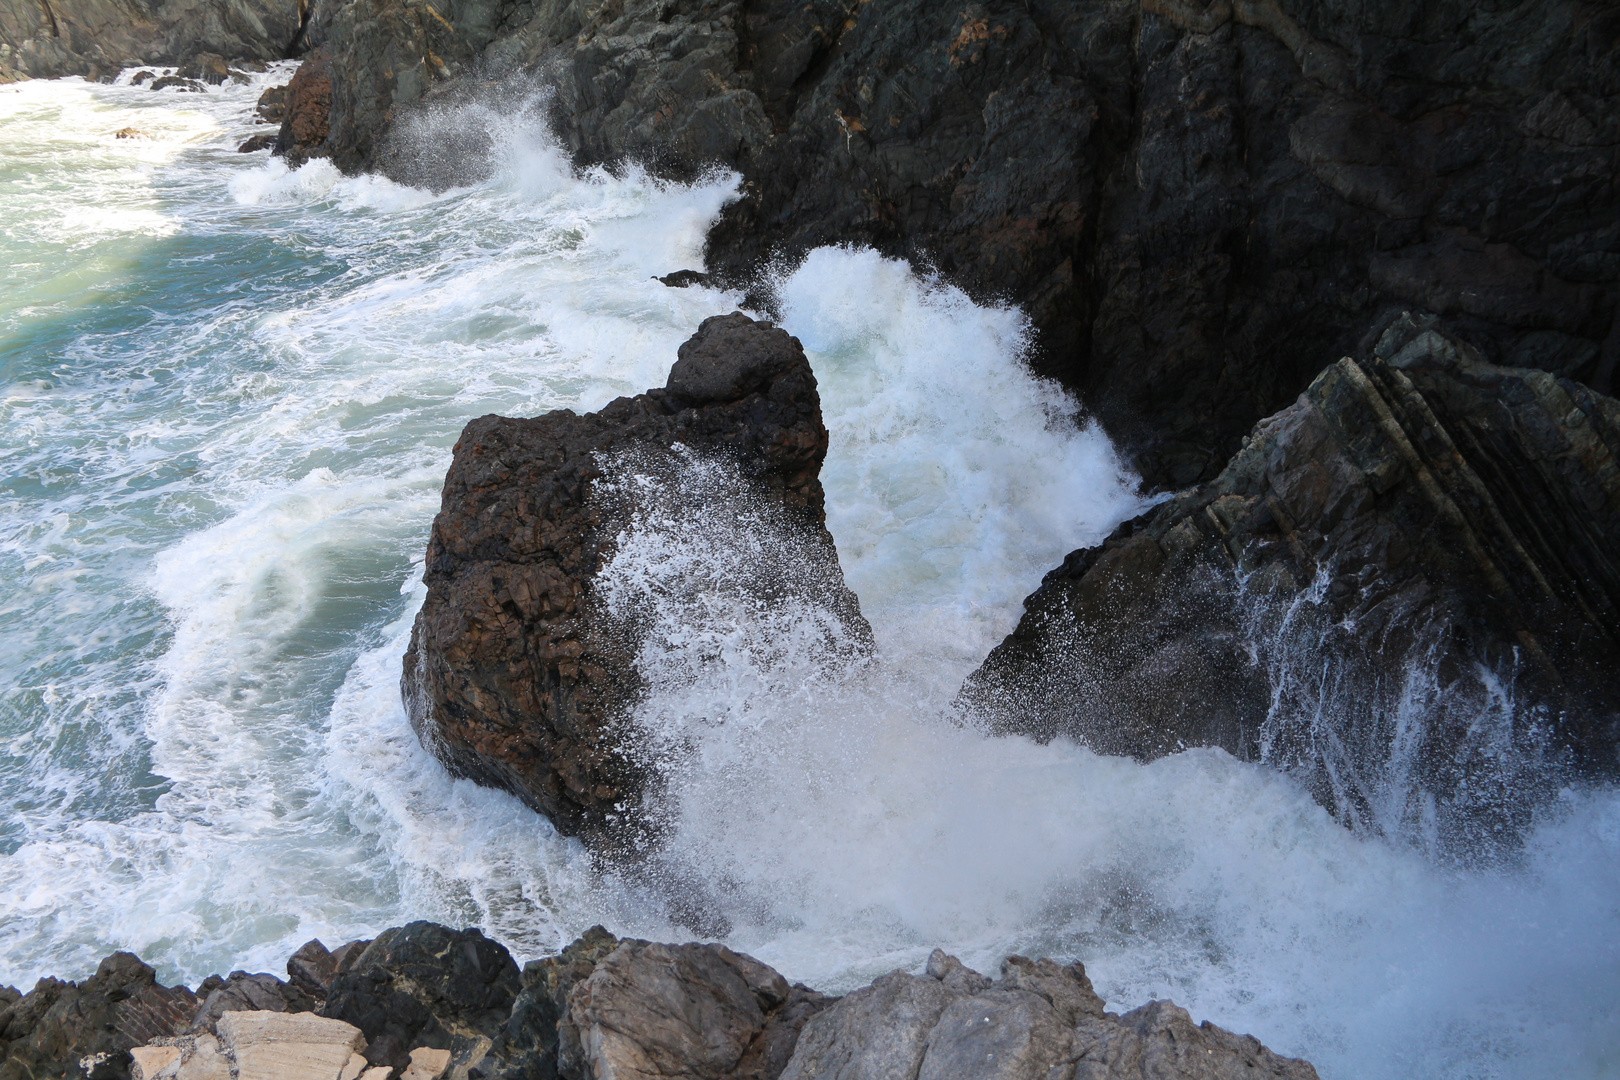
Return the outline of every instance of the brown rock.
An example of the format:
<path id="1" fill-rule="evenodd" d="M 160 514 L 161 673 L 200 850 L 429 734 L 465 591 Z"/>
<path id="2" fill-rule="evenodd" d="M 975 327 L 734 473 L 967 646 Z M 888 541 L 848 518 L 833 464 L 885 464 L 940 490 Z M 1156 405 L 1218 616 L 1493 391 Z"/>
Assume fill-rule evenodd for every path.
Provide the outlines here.
<path id="1" fill-rule="evenodd" d="M 243 142 L 237 147 L 239 153 L 252 153 L 262 150 L 273 149 L 277 136 L 271 133 L 262 133 L 252 136 Z"/>
<path id="2" fill-rule="evenodd" d="M 427 557 L 427 593 L 405 660 L 403 690 L 413 724 L 426 745 L 458 774 L 513 791 L 568 833 L 582 834 L 601 850 L 631 847 L 647 836 L 646 804 L 657 785 L 630 714 L 642 684 L 634 665 L 639 630 L 608 614 L 595 593 L 596 577 L 639 496 L 601 484 L 610 469 L 668 479 L 682 474 L 686 453 L 720 455 L 739 476 L 727 497 L 761 500 L 802 547 L 798 563 L 757 584 L 761 599 L 795 589 L 832 608 L 852 648 L 863 649 L 870 633 L 845 585 L 824 522 L 823 492 L 817 475 L 828 446 L 813 375 L 796 338 L 739 314 L 708 319 L 682 348 L 667 385 L 583 416 L 560 410 L 536 419 L 481 418 L 469 424 L 456 446 Z"/>
<path id="3" fill-rule="evenodd" d="M 291 167 L 301 165 L 313 157 L 324 156 L 332 104 L 331 58 L 328 50 L 322 49 L 312 54 L 299 67 L 287 86 L 284 111 L 273 153 L 285 157 Z"/>
<path id="4" fill-rule="evenodd" d="M 288 86 L 284 84 L 280 86 L 270 87 L 262 92 L 256 104 L 255 112 L 260 122 L 280 124 L 285 114 L 288 91 Z"/>

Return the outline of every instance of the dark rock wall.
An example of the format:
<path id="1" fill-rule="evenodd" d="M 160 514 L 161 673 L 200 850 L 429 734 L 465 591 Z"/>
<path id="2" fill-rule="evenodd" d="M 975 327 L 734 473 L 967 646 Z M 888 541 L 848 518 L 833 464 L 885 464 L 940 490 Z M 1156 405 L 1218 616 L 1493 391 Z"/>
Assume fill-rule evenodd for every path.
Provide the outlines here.
<path id="1" fill-rule="evenodd" d="M 1425 307 L 1496 363 L 1547 370 L 1608 392 L 1620 351 L 1616 283 L 1619 270 L 1620 10 L 1591 0 L 1427 4 L 1338 0 L 995 0 L 946 5 L 916 0 L 614 0 L 464 0 L 430 12 L 392 0 L 355 0 L 332 17 L 338 58 L 331 155 L 349 170 L 377 160 L 383 132 L 407 104 L 508 71 L 554 84 L 554 120 L 580 162 L 639 158 L 677 176 L 717 163 L 742 171 L 745 191 L 710 236 L 710 268 L 746 278 L 772 256 L 848 240 L 932 262 L 979 297 L 1021 303 L 1039 331 L 1038 366 L 1076 389 L 1132 452 L 1150 485 L 1176 487 L 1215 476 L 1252 423 L 1280 407 L 1394 309 Z"/>
<path id="2" fill-rule="evenodd" d="M 17 77 L 54 77 L 79 74 L 92 78 L 112 78 L 120 68 L 140 64 L 181 64 L 204 52 L 232 59 L 280 60 L 298 38 L 304 11 L 304 0 L 161 0 L 152 4 L 133 0 L 0 0 L 0 82 Z"/>
<path id="3" fill-rule="evenodd" d="M 1439 830 L 1438 840 L 1467 846 L 1496 834 L 1507 840 L 1538 800 L 1564 780 L 1620 776 L 1620 562 L 1611 539 L 1620 534 L 1620 402 L 1545 371 L 1489 365 L 1471 346 L 1437 332 L 1438 319 L 1401 317 L 1382 335 L 1372 356 L 1327 367 L 1295 404 L 1262 422 L 1216 480 L 1180 494 L 1120 529 L 1100 547 L 1074 552 L 1027 601 L 1019 626 L 969 681 L 963 697 L 1000 731 L 1074 738 L 1101 751 L 1148 759 L 1189 746 L 1217 745 L 1246 760 L 1267 760 L 1296 774 L 1346 819 L 1395 830 Z"/>

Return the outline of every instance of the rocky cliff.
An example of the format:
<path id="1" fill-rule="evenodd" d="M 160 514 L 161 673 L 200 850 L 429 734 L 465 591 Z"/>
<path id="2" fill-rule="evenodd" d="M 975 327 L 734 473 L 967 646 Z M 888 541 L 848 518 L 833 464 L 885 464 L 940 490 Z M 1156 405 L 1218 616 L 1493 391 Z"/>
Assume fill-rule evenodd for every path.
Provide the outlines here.
<path id="1" fill-rule="evenodd" d="M 123 67 L 144 64 L 184 65 L 202 53 L 234 59 L 274 60 L 284 57 L 297 46 L 307 8 L 305 0 L 161 0 L 152 4 L 138 0 L 0 0 L 0 82 L 23 77 L 45 78 L 72 75 L 110 79 Z"/>
<path id="2" fill-rule="evenodd" d="M 718 485 L 705 483 L 697 501 L 740 500 L 779 524 L 792 566 L 765 562 L 737 567 L 736 587 L 770 604 L 801 593 L 833 614 L 833 650 L 863 651 L 871 633 L 843 579 L 826 525 L 819 471 L 828 446 L 814 376 L 796 338 L 735 313 L 708 319 L 681 349 L 666 386 L 581 416 L 565 410 L 528 420 L 486 416 L 470 423 L 457 444 L 428 550 L 425 579 L 428 589 L 404 663 L 403 691 L 414 727 L 452 771 L 514 792 L 569 834 L 581 834 L 599 850 L 623 850 L 645 838 L 657 790 L 657 753 L 632 713 L 644 685 L 635 661 L 646 630 L 643 610 L 616 611 L 602 592 L 600 574 L 641 513 L 687 515 L 680 476 L 707 461 L 721 461 Z"/>
<path id="3" fill-rule="evenodd" d="M 425 98 L 475 93 L 501 75 L 550 84 L 556 127 L 581 163 L 637 158 L 678 177 L 718 163 L 743 173 L 742 193 L 709 236 L 709 268 L 744 281 L 769 258 L 836 241 L 865 243 L 934 264 L 977 296 L 1022 304 L 1038 330 L 1038 366 L 1078 390 L 1154 486 L 1176 488 L 1215 476 L 1254 422 L 1286 404 L 1332 359 L 1358 350 L 1366 333 L 1400 308 L 1428 309 L 1492 363 L 1544 370 L 1608 393 L 1620 350 L 1620 199 L 1620 12 L 1594 0 L 1435 5 L 1399 0 L 982 0 L 946 5 L 919 0 L 451 0 L 439 5 L 353 0 L 330 9 L 334 80 L 331 137 L 318 149 L 351 171 L 377 163 L 408 179 L 448 182 L 455 168 L 476 168 L 476 147 L 388 149 L 390 127 Z"/>
<path id="4" fill-rule="evenodd" d="M 1569 779 L 1620 775 L 1620 604 L 1620 402 L 1545 371 L 1490 365 L 1470 345 L 1438 332 L 1438 318 L 1402 316 L 1385 331 L 1368 357 L 1329 365 L 1294 404 L 1258 424 L 1218 478 L 1162 503 L 1094 548 L 1073 552 L 1028 600 L 1018 627 L 968 682 L 963 696 L 1000 731 L 1073 738 L 1103 752 L 1149 759 L 1188 746 L 1215 745 L 1247 760 L 1265 760 L 1296 774 L 1347 820 L 1467 842 L 1512 833 L 1541 794 Z"/>
<path id="5" fill-rule="evenodd" d="M 1310 1063 L 1275 1055 L 1252 1037 L 1234 1035 L 1161 1000 L 1122 1015 L 1107 1012 L 1080 965 L 1009 956 L 995 982 L 936 949 L 923 974 L 891 973 L 839 1000 L 788 982 L 770 967 L 718 944 L 673 945 L 615 938 L 598 926 L 558 954 L 517 967 L 507 950 L 479 933 L 418 922 L 330 952 L 313 940 L 288 961 L 293 986 L 265 973 L 209 979 L 209 1002 L 221 1002 L 224 986 L 253 984 L 261 996 L 191 1013 L 198 996 L 183 987 L 157 988 L 151 969 L 129 954 L 116 954 L 84 985 L 45 979 L 28 995 L 0 987 L 0 1077 L 10 1080 L 390 1080 L 585 1080 L 589 1078 L 741 1080 L 1316 1080 Z"/>

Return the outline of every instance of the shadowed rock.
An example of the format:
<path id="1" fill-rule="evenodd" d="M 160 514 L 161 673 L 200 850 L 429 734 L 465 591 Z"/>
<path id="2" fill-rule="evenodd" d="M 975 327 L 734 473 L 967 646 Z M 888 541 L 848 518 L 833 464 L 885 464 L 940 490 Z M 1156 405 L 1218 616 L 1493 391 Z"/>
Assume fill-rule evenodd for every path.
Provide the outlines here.
<path id="1" fill-rule="evenodd" d="M 708 319 L 680 350 L 667 386 L 580 416 L 563 409 L 535 419 L 481 418 L 469 424 L 456 446 L 427 557 L 427 593 L 405 660 L 403 689 L 413 725 L 427 746 L 455 772 L 514 792 L 568 833 L 581 834 L 601 851 L 639 843 L 657 778 L 631 714 L 641 692 L 637 626 L 606 612 L 596 581 L 629 517 L 658 499 L 657 485 L 603 484 L 611 468 L 618 478 L 679 474 L 696 453 L 729 461 L 750 497 L 762 500 L 806 546 L 793 583 L 771 576 L 749 584 L 765 604 L 796 588 L 831 611 L 854 649 L 863 649 L 870 635 L 853 594 L 845 587 L 825 519 L 819 471 L 828 446 L 813 375 L 798 341 L 780 330 L 736 314 Z"/>
<path id="2" fill-rule="evenodd" d="M 66 1077 L 70 1080 L 130 1080 L 131 1048 L 183 1032 L 199 1004 L 196 995 L 183 986 L 168 988 L 157 983 L 153 969 L 128 952 L 117 952 L 102 961 L 93 977 L 77 984 L 51 978 L 41 979 L 31 992 L 7 1003 L 0 996 L 0 1076 L 7 1080 L 41 1080 Z"/>
<path id="3" fill-rule="evenodd" d="M 1542 796 L 1569 778 L 1620 774 L 1620 630 L 1620 402 L 1548 372 L 1492 366 L 1466 344 L 1438 332 L 1434 318 L 1403 316 L 1388 327 L 1368 360 L 1344 359 L 1325 370 L 1295 404 L 1261 423 L 1216 480 L 1178 495 L 1121 528 L 1101 546 L 1072 553 L 1026 601 L 1024 618 L 966 685 L 963 697 L 1005 732 L 1072 737 L 1102 752 L 1148 759 L 1189 746 L 1220 746 L 1242 759 L 1270 761 L 1298 775 L 1341 816 L 1387 829 L 1439 829 L 1440 841 L 1511 835 Z"/>

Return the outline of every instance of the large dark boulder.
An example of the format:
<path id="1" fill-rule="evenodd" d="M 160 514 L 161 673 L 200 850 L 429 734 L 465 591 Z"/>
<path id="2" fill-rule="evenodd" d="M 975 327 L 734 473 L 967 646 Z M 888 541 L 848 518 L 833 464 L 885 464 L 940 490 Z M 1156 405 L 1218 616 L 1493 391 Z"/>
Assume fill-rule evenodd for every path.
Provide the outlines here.
<path id="1" fill-rule="evenodd" d="M 780 330 L 735 314 L 708 319 L 680 350 L 666 386 L 580 416 L 563 409 L 531 420 L 488 416 L 470 422 L 456 446 L 426 559 L 427 592 L 404 663 L 403 690 L 412 722 L 424 742 L 453 772 L 512 791 L 569 833 L 582 835 L 600 850 L 623 849 L 645 837 L 659 773 L 632 713 L 645 687 L 635 661 L 642 638 L 638 612 L 612 613 L 598 593 L 598 575 L 638 513 L 651 510 L 688 518 L 728 502 L 777 524 L 777 543 L 750 563 L 732 566 L 736 587 L 768 604 L 799 596 L 833 614 L 835 649 L 863 651 L 870 633 L 843 579 L 825 519 L 819 471 L 828 446 L 814 376 L 798 341 Z M 720 463 L 696 493 L 683 494 L 683 475 L 705 462 Z"/>
<path id="2" fill-rule="evenodd" d="M 476 929 L 456 930 L 423 921 L 385 931 L 354 956 L 345 957 L 329 984 L 321 1015 L 355 1025 L 368 1040 L 364 1054 L 373 1066 L 389 1066 L 401 1072 L 408 1063 L 410 1051 L 423 1046 L 451 1052 L 452 1070 L 465 1071 L 485 1062 L 502 1037 L 521 988 L 518 968 L 505 948 Z"/>
<path id="3" fill-rule="evenodd" d="M 120 68 L 142 64 L 194 65 L 200 57 L 261 60 L 281 59 L 297 39 L 307 5 L 299 0 L 122 0 L 0 0 L 0 82 L 12 77 L 52 77 L 75 75 L 110 79 Z"/>
<path id="4" fill-rule="evenodd" d="M 169 988 L 157 983 L 153 969 L 128 952 L 116 952 L 102 961 L 95 975 L 79 984 L 49 978 L 41 979 L 32 991 L 6 1003 L 8 995 L 0 996 L 0 1080 L 130 1080 L 130 1049 L 156 1039 L 178 1035 L 186 1029 L 199 1005 L 197 997 L 184 986 Z"/>
<path id="5" fill-rule="evenodd" d="M 1001 732 L 1073 738 L 1102 752 L 1149 759 L 1190 746 L 1218 746 L 1245 760 L 1267 760 L 1297 775 L 1346 819 L 1468 844 L 1522 825 L 1538 796 L 1571 779 L 1620 773 L 1620 402 L 1546 371 L 1493 366 L 1468 344 L 1437 332 L 1438 319 L 1402 316 L 1383 334 L 1370 357 L 1330 365 L 1293 405 L 1261 423 L 1216 480 L 1179 494 L 1121 528 L 1100 546 L 1075 552 L 1028 599 L 1019 625 L 968 681 L 963 698 Z"/>

